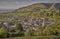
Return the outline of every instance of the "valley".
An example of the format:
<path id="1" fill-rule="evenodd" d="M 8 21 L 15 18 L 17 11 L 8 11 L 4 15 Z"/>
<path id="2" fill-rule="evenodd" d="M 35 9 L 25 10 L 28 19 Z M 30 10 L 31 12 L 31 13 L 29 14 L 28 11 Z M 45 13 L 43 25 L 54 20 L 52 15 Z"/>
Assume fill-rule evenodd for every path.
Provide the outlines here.
<path id="1" fill-rule="evenodd" d="M 3 31 L 2 33 L 4 33 L 3 35 L 1 35 L 1 37 L 17 37 L 17 36 L 52 36 L 53 34 L 54 36 L 60 36 L 60 3 L 36 3 L 36 4 L 33 4 L 29 6 L 24 7 L 17 9 L 15 11 L 12 11 L 12 12 L 0 13 L 0 28 L 1 30 L 0 31 Z M 4 29 L 6 32 L 4 33 Z M 9 34 L 9 36 L 7 34 Z M 6 36 L 4 36 L 5 34 Z M 1 33 L 1 32 L 0 32 Z"/>

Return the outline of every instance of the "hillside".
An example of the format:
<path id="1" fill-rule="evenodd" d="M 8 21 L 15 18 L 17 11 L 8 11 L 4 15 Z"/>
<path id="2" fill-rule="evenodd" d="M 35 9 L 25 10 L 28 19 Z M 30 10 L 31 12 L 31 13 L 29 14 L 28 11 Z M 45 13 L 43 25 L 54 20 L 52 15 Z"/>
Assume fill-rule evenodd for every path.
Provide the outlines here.
<path id="1" fill-rule="evenodd" d="M 40 11 L 40 9 L 43 9 L 48 8 L 42 3 L 36 3 L 38 4 L 34 4 L 24 7 L 20 8 L 15 11 L 20 12 L 28 12 L 37 11 L 35 10 Z"/>
<path id="2" fill-rule="evenodd" d="M 25 16 L 29 16 L 42 17 L 46 17 L 44 18 L 50 17 L 48 18 L 52 17 L 51 18 L 53 17 L 49 15 L 57 14 L 56 13 L 59 15 L 60 15 L 60 13 L 57 13 L 58 12 L 60 11 L 60 3 L 54 3 L 56 4 L 52 3 L 38 3 L 34 4 L 24 7 L 14 10 L 16 11 L 4 13 L 0 14 L 1 19 L 8 19 L 8 17 L 14 18 L 13 17 L 17 18 L 22 15 Z M 49 11 L 49 9 L 50 9 L 50 10 Z M 2 17 L 1 18 L 1 16 L 2 16 Z"/>
<path id="3" fill-rule="evenodd" d="M 49 9 L 53 4 L 54 3 L 38 3 L 34 4 L 24 7 L 17 9 L 16 12 L 25 12 L 23 13 L 27 12 L 31 12 L 40 11 L 42 9 Z M 60 3 L 55 3 L 55 5 L 54 5 L 55 9 L 60 9 Z"/>

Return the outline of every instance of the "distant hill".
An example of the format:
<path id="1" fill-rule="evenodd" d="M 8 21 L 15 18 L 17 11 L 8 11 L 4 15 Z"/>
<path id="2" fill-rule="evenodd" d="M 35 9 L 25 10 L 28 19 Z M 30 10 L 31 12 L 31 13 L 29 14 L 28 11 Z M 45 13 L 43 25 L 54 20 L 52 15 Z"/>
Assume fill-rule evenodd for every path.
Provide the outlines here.
<path id="1" fill-rule="evenodd" d="M 16 10 L 17 12 L 26 11 L 37 11 L 35 10 L 39 11 L 41 9 L 47 8 L 44 4 L 40 3 L 36 3 L 38 4 L 33 4 L 29 6 L 23 7 Z"/>
<path id="2" fill-rule="evenodd" d="M 60 16 L 60 3 L 36 3 L 36 4 L 34 4 L 14 10 L 13 12 L 7 12 L 7 13 L 4 12 L 3 14 L 0 14 L 0 16 L 2 16 L 3 19 L 5 18 L 6 19 L 9 19 L 5 17 L 11 17 L 12 18 L 13 17 L 13 18 L 19 18 L 19 16 L 35 16 L 37 18 L 43 17 L 43 18 L 54 18 Z M 54 6 L 52 7 L 52 5 Z M 52 9 L 50 9 L 52 7 Z M 54 8 L 55 7 L 55 8 Z M 4 13 L 5 13 L 5 14 Z M 55 16 L 56 15 L 56 16 Z"/>
<path id="3" fill-rule="evenodd" d="M 19 8 L 15 10 L 9 9 L 0 9 L 0 13 L 9 12 L 13 12 L 11 11 L 15 12 L 24 13 L 33 12 L 37 12 L 41 10 L 42 9 L 49 9 L 52 5 L 54 3 L 37 3 L 23 7 Z M 60 3 L 55 3 L 55 7 L 54 5 L 55 9 L 60 9 Z"/>
<path id="4" fill-rule="evenodd" d="M 17 12 L 27 12 L 36 11 L 40 11 L 42 9 L 49 9 L 52 5 L 54 3 L 38 3 L 34 4 L 24 7 L 14 10 Z M 60 3 L 55 3 L 55 7 L 54 5 L 55 9 L 60 9 Z"/>
<path id="5" fill-rule="evenodd" d="M 0 9 L 0 13 L 11 12 L 15 10 L 12 9 Z"/>

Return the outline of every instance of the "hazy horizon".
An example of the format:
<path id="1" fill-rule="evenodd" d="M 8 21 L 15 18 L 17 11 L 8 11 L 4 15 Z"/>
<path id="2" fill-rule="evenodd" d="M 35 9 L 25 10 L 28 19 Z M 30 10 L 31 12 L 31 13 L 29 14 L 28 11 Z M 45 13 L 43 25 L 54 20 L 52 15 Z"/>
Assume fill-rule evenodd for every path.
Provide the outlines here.
<path id="1" fill-rule="evenodd" d="M 36 3 L 60 3 L 60 0 L 0 0 L 0 9 L 15 9 L 26 6 Z"/>

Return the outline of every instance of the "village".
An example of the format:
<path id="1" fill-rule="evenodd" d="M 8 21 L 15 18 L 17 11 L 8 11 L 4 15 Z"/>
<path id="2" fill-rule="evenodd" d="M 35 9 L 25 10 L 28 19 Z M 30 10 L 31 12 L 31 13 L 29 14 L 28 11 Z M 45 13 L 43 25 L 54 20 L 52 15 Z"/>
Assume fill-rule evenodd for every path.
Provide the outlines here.
<path id="1" fill-rule="evenodd" d="M 0 22 L 0 27 L 4 27 L 8 29 L 9 30 L 10 30 L 15 27 L 15 23 L 16 21 L 20 22 L 23 28 L 23 30 L 29 29 L 30 27 L 34 29 L 35 29 L 40 26 L 45 26 L 50 25 L 55 22 L 53 21 L 55 20 L 50 20 L 47 18 L 41 18 L 43 17 L 37 18 L 33 16 L 28 16 L 30 17 L 24 16 L 20 16 L 17 18 L 12 16 L 8 17 L 10 16 L 6 16 L 5 18 L 8 18 L 9 21 L 4 22 Z"/>

